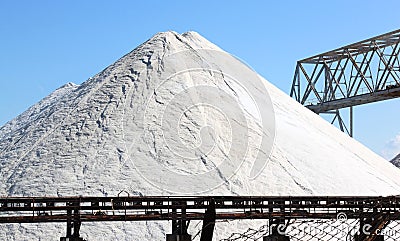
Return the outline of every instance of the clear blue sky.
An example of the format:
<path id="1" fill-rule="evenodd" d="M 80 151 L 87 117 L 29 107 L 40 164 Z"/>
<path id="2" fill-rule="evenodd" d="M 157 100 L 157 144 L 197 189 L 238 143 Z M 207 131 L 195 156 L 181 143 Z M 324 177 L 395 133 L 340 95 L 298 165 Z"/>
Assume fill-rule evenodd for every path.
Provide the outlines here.
<path id="1" fill-rule="evenodd" d="M 400 1 L 374 1 L 370 0 L 356 1 L 343 0 L 337 1 L 204 1 L 85 1 L 9 1 L 1 0 L 0 5 L 0 125 L 4 124 L 62 85 L 68 82 L 81 83 L 101 70 L 159 31 L 174 30 L 181 33 L 190 30 L 196 31 L 221 47 L 244 60 L 263 76 L 288 94 L 290 88 L 296 61 L 337 47 L 400 28 L 400 20 L 399 15 Z M 400 144 L 393 139 L 400 131 L 398 123 L 400 116 L 400 100 L 395 100 L 355 108 L 355 134 L 356 138 L 379 154 L 388 149 L 400 148 Z"/>

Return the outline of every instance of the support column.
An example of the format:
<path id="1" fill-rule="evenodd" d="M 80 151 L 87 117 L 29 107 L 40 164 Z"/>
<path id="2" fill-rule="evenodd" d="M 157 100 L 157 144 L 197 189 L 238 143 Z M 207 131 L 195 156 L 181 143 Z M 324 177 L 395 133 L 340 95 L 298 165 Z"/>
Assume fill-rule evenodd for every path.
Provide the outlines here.
<path id="1" fill-rule="evenodd" d="M 183 235 L 171 234 L 167 234 L 166 241 L 189 241 L 193 240 L 191 239 L 191 235 L 187 234 Z"/>
<path id="2" fill-rule="evenodd" d="M 269 226 L 270 226 L 269 230 L 270 234 L 268 236 L 264 236 L 263 239 L 263 241 L 290 241 L 290 238 L 283 233 L 285 228 L 281 228 L 285 226 L 285 219 L 270 219 L 269 222 Z"/>
<path id="3" fill-rule="evenodd" d="M 200 241 L 212 241 L 215 224 L 216 218 L 215 202 L 212 198 L 209 202 L 209 205 L 205 213 L 204 219 L 203 222 L 203 226 Z"/>
<path id="4" fill-rule="evenodd" d="M 80 203 L 78 202 L 74 202 L 72 203 L 67 203 L 67 206 L 73 206 L 73 211 L 72 213 L 72 209 L 68 209 L 67 212 L 67 224 L 66 237 L 62 237 L 61 236 L 60 241 L 86 241 L 82 238 L 80 238 L 80 227 L 81 225 L 79 208 L 80 210 Z"/>
<path id="5" fill-rule="evenodd" d="M 166 241 L 191 241 L 191 234 L 190 236 L 187 232 L 188 223 L 187 225 L 186 220 L 184 217 L 186 216 L 186 210 L 182 208 L 182 217 L 184 218 L 172 220 L 172 234 L 167 234 L 166 237 Z M 177 210 L 173 208 L 172 212 L 173 218 L 177 218 Z"/>
<path id="6" fill-rule="evenodd" d="M 79 209 L 80 204 L 78 203 L 74 203 L 74 216 L 73 229 L 74 231 L 73 236 L 75 240 L 80 240 L 80 228 L 81 224 L 80 217 Z"/>
<path id="7" fill-rule="evenodd" d="M 350 116 L 350 125 L 349 123 L 350 127 L 349 125 L 350 131 L 350 137 L 353 137 L 353 133 L 354 135 L 353 130 L 353 106 L 348 107 L 350 108 L 349 114 Z"/>

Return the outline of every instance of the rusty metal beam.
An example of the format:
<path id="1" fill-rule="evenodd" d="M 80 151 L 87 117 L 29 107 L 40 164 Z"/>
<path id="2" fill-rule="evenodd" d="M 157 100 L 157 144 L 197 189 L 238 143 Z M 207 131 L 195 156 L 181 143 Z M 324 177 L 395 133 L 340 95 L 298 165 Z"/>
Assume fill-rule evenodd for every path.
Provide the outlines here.
<path id="1" fill-rule="evenodd" d="M 187 228 L 191 220 L 203 220 L 203 227 L 201 241 L 211 241 L 216 220 L 260 219 L 265 220 L 274 220 L 284 223 L 290 220 L 335 220 L 339 214 L 345 214 L 349 220 L 364 220 L 366 216 L 377 216 L 384 217 L 385 224 L 383 220 L 371 222 L 374 229 L 382 228 L 389 220 L 400 220 L 400 196 L 390 196 L 386 197 L 376 196 L 279 196 L 275 197 L 267 196 L 199 196 L 193 197 L 149 196 L 145 197 L 130 196 L 126 197 L 8 197 L 0 198 L 0 223 L 34 223 L 67 222 L 67 238 L 71 240 L 82 240 L 79 236 L 80 223 L 95 222 L 124 221 L 172 221 L 173 235 L 187 235 Z"/>
<path id="2" fill-rule="evenodd" d="M 357 213 L 348 212 L 353 209 L 373 209 L 379 206 L 381 212 L 392 217 L 400 214 L 400 197 L 313 197 L 255 197 L 218 196 L 214 197 L 92 197 L 48 198 L 0 198 L 0 223 L 53 222 L 88 222 L 111 221 L 134 221 L 157 220 L 204 220 L 206 210 L 210 208 L 214 202 L 216 219 L 269 219 L 274 218 L 333 219 L 337 213 L 342 212 L 348 213 L 349 217 L 357 218 Z M 46 203 L 54 204 L 46 207 Z"/>

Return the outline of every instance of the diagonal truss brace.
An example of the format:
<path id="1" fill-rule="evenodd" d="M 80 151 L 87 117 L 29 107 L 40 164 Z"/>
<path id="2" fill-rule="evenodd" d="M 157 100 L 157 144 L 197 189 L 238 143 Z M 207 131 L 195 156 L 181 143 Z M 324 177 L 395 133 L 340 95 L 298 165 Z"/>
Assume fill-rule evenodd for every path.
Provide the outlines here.
<path id="1" fill-rule="evenodd" d="M 348 133 L 351 137 L 353 134 L 353 107 L 356 106 L 400 97 L 400 62 L 399 58 L 400 50 L 400 29 L 349 45 L 318 55 L 298 61 L 296 67 L 291 89 L 290 95 L 302 104 L 317 114 L 333 114 L 333 119 L 332 123 L 336 123 L 341 130 Z M 339 110 L 349 108 L 349 120 L 345 120 Z"/>

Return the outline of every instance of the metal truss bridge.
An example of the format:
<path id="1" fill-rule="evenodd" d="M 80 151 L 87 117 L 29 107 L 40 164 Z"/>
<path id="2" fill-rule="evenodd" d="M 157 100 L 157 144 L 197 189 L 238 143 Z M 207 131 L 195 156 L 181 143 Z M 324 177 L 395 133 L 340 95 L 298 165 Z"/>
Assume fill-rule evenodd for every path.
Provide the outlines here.
<path id="1" fill-rule="evenodd" d="M 382 240 L 400 240 L 400 234 L 400 196 L 376 197 L 378 196 L 362 197 L 306 196 L 302 197 L 286 196 L 206 196 L 186 197 L 164 196 L 118 196 L 112 197 L 6 197 L 0 198 L 0 224 L 23 223 L 66 222 L 66 236 L 59 240 L 81 240 L 79 233 L 82 223 L 88 222 L 121 221 L 172 221 L 172 233 L 167 235 L 167 241 L 178 240 L 191 240 L 191 236 L 186 231 L 191 220 L 203 220 L 200 241 L 211 241 L 217 220 L 261 219 L 266 220 L 268 227 L 263 234 L 263 240 Z M 354 233 L 347 232 L 345 236 L 337 237 L 338 232 L 332 229 L 332 225 L 325 226 L 321 225 L 324 221 L 345 224 L 352 223 L 351 229 Z M 295 230 L 305 224 L 315 228 L 318 232 L 301 233 Z M 389 235 L 381 235 L 381 231 L 389 228 L 393 232 Z M 238 238 L 225 240 L 242 240 Z M 328 231 L 324 230 L 328 227 Z"/>
<path id="2" fill-rule="evenodd" d="M 332 124 L 336 122 L 341 130 L 353 137 L 353 106 L 391 99 L 400 97 L 400 64 L 399 60 L 400 46 L 400 30 L 391 32 L 349 45 L 318 55 L 298 61 L 296 68 L 290 93 L 289 95 L 311 110 L 318 114 L 323 113 L 334 114 Z M 339 110 L 349 107 L 349 121 L 345 121 Z"/>

